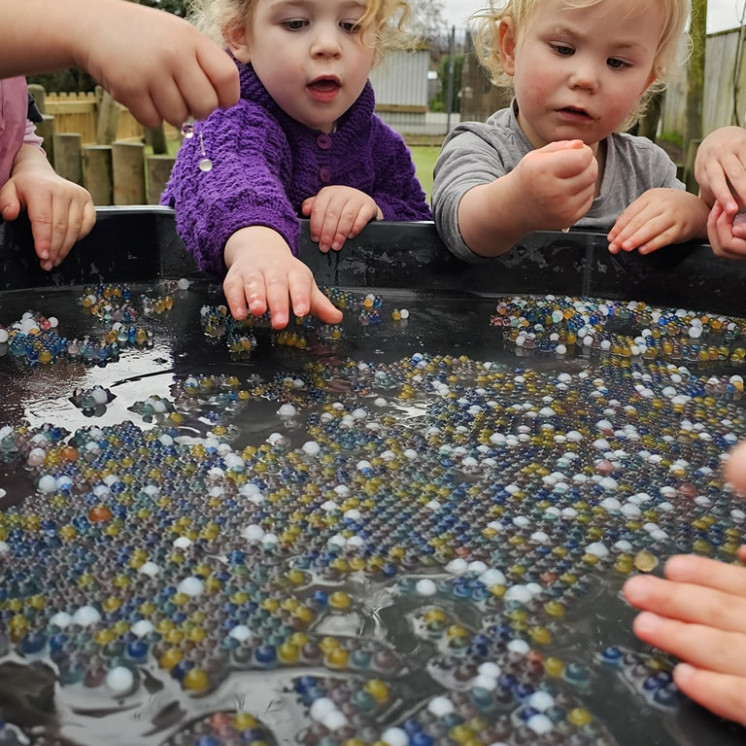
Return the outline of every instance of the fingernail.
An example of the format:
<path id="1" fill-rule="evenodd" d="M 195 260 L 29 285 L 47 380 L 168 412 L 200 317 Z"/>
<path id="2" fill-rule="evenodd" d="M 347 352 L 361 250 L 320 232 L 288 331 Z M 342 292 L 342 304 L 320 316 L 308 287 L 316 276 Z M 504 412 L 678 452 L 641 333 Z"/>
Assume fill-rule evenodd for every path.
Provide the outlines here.
<path id="1" fill-rule="evenodd" d="M 674 671 L 676 680 L 678 678 L 679 683 L 683 683 L 687 680 L 691 678 L 694 674 L 696 670 L 694 667 L 687 663 L 683 663 L 676 664 Z"/>
<path id="2" fill-rule="evenodd" d="M 652 612 L 644 611 L 638 615 L 635 621 L 635 625 L 638 632 L 643 631 L 647 633 L 655 632 L 660 626 L 660 617 Z"/>

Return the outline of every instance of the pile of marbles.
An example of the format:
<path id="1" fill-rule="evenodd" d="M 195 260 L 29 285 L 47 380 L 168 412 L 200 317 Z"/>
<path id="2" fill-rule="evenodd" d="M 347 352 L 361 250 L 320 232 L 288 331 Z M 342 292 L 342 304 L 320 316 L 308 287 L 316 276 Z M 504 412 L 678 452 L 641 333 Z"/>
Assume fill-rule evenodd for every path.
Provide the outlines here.
<path id="1" fill-rule="evenodd" d="M 540 300 L 532 296 L 515 296 L 499 300 L 491 324 L 503 330 L 504 338 L 520 352 L 535 350 L 563 355 L 585 351 L 601 354 L 611 354 L 626 358 L 641 356 L 649 360 L 660 358 L 666 361 L 704 364 L 727 360 L 738 363 L 746 362 L 746 323 L 743 319 L 722 316 L 682 309 L 659 309 L 637 301 L 615 301 L 550 295 Z"/>
<path id="2" fill-rule="evenodd" d="M 617 743 L 592 697 L 595 686 L 619 684 L 642 708 L 671 715 L 681 703 L 668 657 L 635 645 L 618 589 L 633 572 L 650 572 L 674 552 L 695 552 L 731 562 L 743 538 L 746 514 L 721 475 L 724 453 L 746 433 L 746 417 L 734 394 L 740 383 L 730 375 L 700 371 L 660 354 L 613 355 L 560 371 L 420 352 L 389 362 L 371 359 L 310 360 L 300 369 L 271 376 L 195 375 L 174 378 L 170 399 L 150 395 L 132 407 L 133 420 L 69 432 L 55 425 L 0 429 L 0 456 L 25 474 L 24 499 L 0 515 L 0 678 L 19 662 L 56 680 L 61 705 L 45 715 L 46 735 L 69 737 L 66 710 L 90 725 L 90 736 L 75 728 L 80 743 L 94 743 L 106 729 L 128 727 L 139 744 L 261 744 L 292 740 L 311 746 L 547 745 L 610 746 Z M 554 298 L 568 330 L 576 312 L 580 340 L 605 329 L 616 306 Z M 549 328 L 547 308 L 525 299 L 501 301 L 496 314 L 506 330 L 540 324 Z M 249 444 L 244 432 L 256 405 L 274 407 L 273 433 Z M 28 712 L 10 712 L 0 695 L 0 739 L 28 721 Z M 581 620 L 604 609 L 613 618 L 593 637 Z M 725 320 L 737 346 L 742 321 Z M 196 437 L 193 421 L 210 422 L 210 430 Z"/>

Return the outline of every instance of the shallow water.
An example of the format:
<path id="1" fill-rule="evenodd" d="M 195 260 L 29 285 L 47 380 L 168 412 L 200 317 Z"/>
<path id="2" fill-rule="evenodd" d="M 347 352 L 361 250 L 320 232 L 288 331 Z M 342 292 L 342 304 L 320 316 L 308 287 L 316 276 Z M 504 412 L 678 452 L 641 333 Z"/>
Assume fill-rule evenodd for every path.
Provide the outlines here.
<path id="1" fill-rule="evenodd" d="M 98 357 L 99 342 L 112 327 L 80 304 L 91 293 L 115 315 L 124 304 L 100 288 L 5 293 L 0 298 L 0 325 L 10 328 L 27 311 L 58 319 L 63 351 L 47 364 L 31 362 L 12 345 L 0 346 L 0 653 L 0 743 L 211 744 L 297 742 L 315 746 L 384 742 L 392 746 L 448 744 L 742 744 L 744 731 L 719 721 L 679 696 L 668 679 L 672 660 L 640 644 L 630 632 L 633 613 L 618 596 L 625 577 L 681 551 L 697 551 L 730 561 L 743 536 L 743 507 L 721 478 L 721 455 L 746 432 L 739 384 L 741 323 L 726 338 L 727 318 L 703 318 L 711 346 L 728 348 L 720 359 L 696 360 L 686 339 L 692 323 L 667 312 L 653 323 L 679 345 L 673 352 L 660 343 L 655 359 L 628 351 L 652 314 L 618 306 L 614 319 L 597 318 L 610 350 L 580 340 L 563 355 L 515 345 L 518 325 L 494 326 L 497 298 L 376 291 L 372 309 L 356 289 L 334 295 L 348 305 L 340 329 L 298 324 L 282 336 L 266 328 L 236 329 L 231 352 L 216 289 L 196 284 L 185 290 L 161 284 L 128 287 L 134 327 L 151 332 L 144 344 L 125 342 L 113 358 Z M 571 299 L 521 300 L 540 338 L 553 329 L 543 307 L 574 309 Z M 69 358 L 69 341 L 89 335 L 95 355 Z M 168 296 L 174 307 L 143 315 L 143 299 Z M 410 318 L 394 322 L 391 311 L 404 308 Z"/>

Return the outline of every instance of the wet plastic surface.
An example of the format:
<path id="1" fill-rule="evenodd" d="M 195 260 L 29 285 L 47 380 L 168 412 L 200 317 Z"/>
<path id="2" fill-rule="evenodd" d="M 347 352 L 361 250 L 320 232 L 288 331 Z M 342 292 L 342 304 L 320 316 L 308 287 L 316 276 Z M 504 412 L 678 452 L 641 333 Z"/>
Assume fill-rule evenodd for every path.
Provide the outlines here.
<path id="1" fill-rule="evenodd" d="M 418 459 L 446 489 L 436 505 L 400 496 L 378 517 L 368 555 L 390 553 L 397 520 L 414 532 L 430 513 L 444 514 L 422 541 L 446 534 L 450 548 L 471 551 L 429 564 L 395 565 L 389 577 L 366 570 L 335 572 L 308 552 L 326 550 L 342 525 L 360 537 L 374 530 L 369 523 L 324 523 L 322 508 L 293 520 L 306 522 L 294 550 L 276 554 L 242 534 L 249 524 L 270 533 L 273 505 L 235 498 L 219 538 L 195 541 L 201 553 L 187 556 L 188 572 L 167 572 L 160 586 L 224 566 L 232 551 L 243 551 L 257 599 L 298 600 L 314 607 L 314 619 L 306 631 L 311 640 L 336 639 L 352 655 L 355 639 L 369 652 L 394 651 L 394 667 L 335 665 L 324 656 L 275 665 L 215 656 L 220 669 L 207 689 L 194 692 L 154 654 L 158 640 L 146 661 L 126 663 L 141 676 L 135 691 L 116 698 L 101 680 L 60 682 L 72 668 L 43 649 L 31 654 L 13 616 L 33 617 L 31 600 L 41 595 L 47 605 L 60 604 L 51 587 L 20 591 L 16 568 L 33 566 L 0 550 L 0 708 L 7 743 L 19 727 L 33 743 L 121 744 L 295 742 L 333 746 L 365 733 L 370 740 L 384 740 L 388 728 L 408 725 L 410 744 L 417 728 L 439 743 L 532 743 L 678 746 L 743 743 L 744 733 L 683 700 L 666 707 L 652 701 L 654 673 L 668 670 L 671 661 L 642 646 L 630 633 L 633 612 L 617 596 L 625 575 L 602 561 L 596 567 L 572 547 L 596 536 L 573 533 L 572 520 L 554 533 L 531 512 L 532 491 L 518 503 L 500 491 L 520 484 L 530 465 L 555 470 L 567 446 L 501 450 L 500 441 L 478 441 L 479 428 L 540 437 L 544 397 L 569 395 L 553 388 L 563 373 L 579 391 L 597 375 L 612 393 L 585 414 L 587 423 L 620 416 L 625 404 L 645 411 L 623 374 L 628 365 L 580 348 L 563 357 L 524 351 L 521 356 L 490 321 L 499 295 L 531 294 L 643 300 L 651 304 L 742 316 L 741 265 L 713 260 L 708 247 L 673 247 L 652 257 L 609 257 L 598 234 L 538 235 L 500 262 L 470 268 L 449 257 L 428 225 L 373 226 L 340 255 L 321 255 L 308 244 L 303 251 L 322 286 L 346 288 L 349 306 L 338 340 L 328 330 L 298 327 L 306 348 L 257 327 L 255 351 L 238 361 L 221 335 L 205 336 L 200 309 L 223 302 L 218 288 L 201 281 L 175 236 L 169 211 L 105 213 L 92 237 L 51 276 L 37 270 L 24 227 L 5 226 L 0 251 L 0 324 L 7 326 L 29 310 L 58 319 L 60 336 L 101 338 L 106 328 L 80 306 L 87 285 L 126 284 L 133 298 L 173 296 L 173 309 L 136 321 L 153 334 L 146 345 L 126 345 L 106 366 L 67 357 L 33 367 L 6 349 L 0 359 L 1 426 L 42 431 L 47 423 L 80 436 L 80 450 L 92 428 L 107 432 L 123 422 L 193 443 L 215 437 L 216 426 L 229 427 L 231 452 L 244 454 L 282 436 L 273 453 L 291 472 L 315 460 L 302 446 L 315 436 L 338 460 L 318 484 L 353 487 L 326 497 L 365 497 L 360 465 L 396 442 L 417 443 L 415 462 L 397 480 L 423 490 Z M 558 592 L 533 603 L 483 605 L 470 578 L 471 597 L 448 562 L 463 556 L 504 572 L 519 563 L 538 530 L 551 533 L 550 548 L 566 543 L 573 565 L 550 553 L 534 581 Z M 58 533 L 65 518 L 90 515 L 94 477 L 52 514 L 44 512 L 54 496 L 38 491 L 44 471 L 7 454 L 0 471 L 4 513 L 52 520 Z M 193 494 L 177 490 L 161 508 L 160 536 L 151 539 L 145 516 L 103 489 L 95 503 L 119 505 L 129 533 L 110 538 L 121 559 L 146 544 L 171 551 L 174 521 L 200 514 L 211 485 Z M 114 596 L 114 567 L 94 571 L 107 592 L 82 584 L 73 559 L 109 550 L 98 526 L 64 545 L 32 543 L 44 564 L 55 561 L 72 573 L 70 610 Z M 323 693 L 338 704 L 370 679 L 387 681 L 390 699 L 371 713 L 343 710 L 356 726 L 340 734 L 309 717 L 308 708 Z M 336 405 L 353 421 L 357 415 L 379 438 L 337 448 L 319 435 L 319 418 Z M 497 708 L 475 706 L 474 666 L 494 659 L 518 681 L 503 683 L 511 698 Z M 703 505 L 670 498 L 684 526 L 710 515 L 743 538 L 741 526 L 727 516 L 738 504 L 720 486 Z M 530 727 L 519 685 L 528 681 L 561 703 L 567 716 L 547 732 Z M 634 478 L 611 472 L 628 491 L 585 491 L 568 505 L 649 490 L 658 472 L 633 458 Z M 252 394 L 240 409 L 203 391 L 190 395 L 188 381 L 225 381 L 233 375 Z M 632 554 L 650 548 L 658 559 L 690 547 L 702 534 L 671 532 L 659 545 L 632 531 Z M 269 483 L 265 496 L 277 494 L 280 529 L 293 509 L 293 487 L 253 464 L 243 474 Z M 671 485 L 707 491 L 712 453 L 694 450 L 686 474 Z M 730 419 L 715 436 L 746 434 L 739 397 L 715 394 L 719 419 Z M 447 632 L 422 632 L 426 614 L 438 611 L 466 633 L 465 650 L 451 644 Z M 178 422 L 144 414 L 144 399 L 191 402 Z M 459 396 L 472 407 L 495 399 L 506 417 L 476 424 L 459 411 Z M 589 508 L 586 518 L 609 548 L 627 528 L 619 515 L 604 522 Z M 693 368 L 691 386 L 741 370 L 728 360 Z M 244 741 L 237 724 L 221 741 L 215 715 L 235 719 L 239 712 L 260 722 Z M 236 618 L 199 595 L 188 602 L 191 611 L 208 610 L 203 626 Z M 112 395 L 105 404 L 85 412 L 74 396 L 100 385 Z M 510 527 L 505 539 L 484 549 L 480 536 L 497 517 Z M 311 605 L 317 591 L 346 593 L 352 608 Z M 18 523 L 0 522 L 0 539 L 19 553 Z M 533 656 L 564 662 L 564 676 L 536 670 Z M 598 467 L 599 453 L 586 450 L 568 475 Z M 580 426 L 571 411 L 549 422 L 563 434 Z M 378 297 L 382 317 L 372 323 L 362 301 L 368 292 Z M 435 426 L 454 429 L 437 447 L 420 439 Z M 450 722 L 434 705 L 446 694 L 461 715 Z M 272 583 L 295 569 L 304 574 L 296 589 Z M 479 531 L 456 529 L 460 502 Z M 581 576 L 574 591 L 551 577 L 564 571 Z M 617 667 L 600 662 L 609 647 L 626 656 Z M 445 396 L 416 376 L 450 385 L 457 395 Z M 554 618 L 545 605 L 553 599 L 563 602 L 567 615 Z M 415 590 L 423 578 L 440 583 L 433 596 Z M 195 280 L 186 291 L 160 282 L 186 277 Z M 511 405 L 527 405 L 533 415 L 511 419 Z M 526 583 L 511 575 L 506 586 L 520 596 Z M 79 645 L 92 642 L 84 624 L 78 623 Z M 531 655 L 506 643 L 529 639 Z M 392 321 L 393 308 L 409 310 L 407 321 Z M 265 641 L 271 636 L 256 620 L 255 634 Z M 657 494 L 651 506 L 667 526 Z M 318 691 L 308 692 L 304 677 L 315 677 Z M 283 402 L 295 405 L 293 415 L 280 415 Z M 675 425 L 662 417 L 652 433 Z M 590 713 L 594 726 L 584 730 L 582 712 Z M 482 454 L 473 471 L 462 460 Z M 114 612 L 93 630 L 112 627 Z M 550 641 L 541 642 L 540 626 L 551 630 Z M 59 577 L 45 566 L 36 578 Z M 221 510 L 204 508 L 213 523 Z M 156 600 L 159 581 L 146 586 Z M 397 515 L 397 500 L 410 512 Z M 293 395 L 293 379 L 305 382 Z M 481 442 L 495 453 L 474 450 Z"/>

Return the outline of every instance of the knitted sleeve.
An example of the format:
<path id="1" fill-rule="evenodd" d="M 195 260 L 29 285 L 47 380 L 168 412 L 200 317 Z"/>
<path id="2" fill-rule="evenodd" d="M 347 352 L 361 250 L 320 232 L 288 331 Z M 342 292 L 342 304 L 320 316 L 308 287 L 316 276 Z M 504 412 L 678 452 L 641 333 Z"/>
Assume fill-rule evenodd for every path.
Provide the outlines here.
<path id="1" fill-rule="evenodd" d="M 415 168 L 410 151 L 401 136 L 379 120 L 371 129 L 371 136 L 374 140 L 373 154 L 375 162 L 375 181 L 372 196 L 381 210 L 385 220 L 403 221 L 412 220 L 432 220 L 432 215 L 425 193 L 415 173 Z"/>
<path id="2" fill-rule="evenodd" d="M 285 186 L 291 178 L 286 137 L 276 122 L 263 108 L 244 100 L 230 109 L 215 111 L 205 122 L 196 124 L 194 136 L 183 143 L 160 203 L 175 208 L 177 229 L 187 249 L 193 254 L 200 269 L 218 278 L 224 277 L 226 270 L 223 257 L 224 246 L 229 237 L 239 229 L 257 225 L 269 227 L 280 233 L 293 251 L 297 254 L 300 232 L 300 221 L 287 197 Z M 210 160 L 213 167 L 205 172 L 198 165 L 205 157 Z"/>

